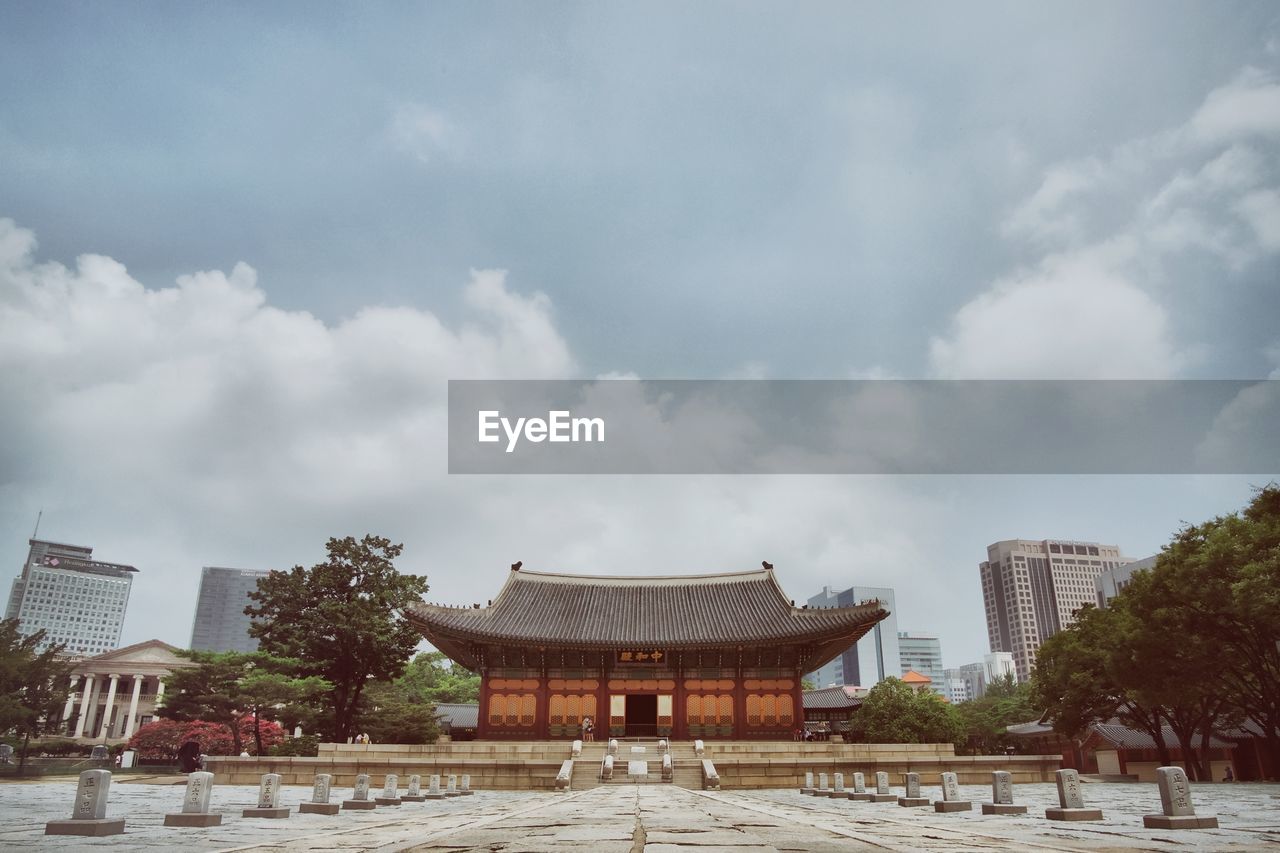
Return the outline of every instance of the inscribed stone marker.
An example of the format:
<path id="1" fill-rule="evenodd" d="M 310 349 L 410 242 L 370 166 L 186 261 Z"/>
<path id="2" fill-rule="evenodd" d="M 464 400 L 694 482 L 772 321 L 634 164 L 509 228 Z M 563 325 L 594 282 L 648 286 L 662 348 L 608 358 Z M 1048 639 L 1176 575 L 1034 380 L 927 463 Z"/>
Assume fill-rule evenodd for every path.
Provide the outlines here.
<path id="1" fill-rule="evenodd" d="M 1196 817 L 1190 797 L 1190 786 L 1185 772 L 1181 767 L 1171 766 L 1156 769 L 1157 782 L 1160 793 L 1163 815 L 1144 815 L 1144 827 L 1163 829 L 1185 829 L 1218 828 L 1217 817 Z"/>
<path id="2" fill-rule="evenodd" d="M 164 826 L 199 827 L 220 826 L 222 814 L 210 814 L 209 811 L 212 788 L 213 774 L 209 772 L 197 771 L 189 774 L 181 812 L 165 814 Z"/>
<path id="3" fill-rule="evenodd" d="M 125 822 L 123 818 L 111 819 L 106 817 L 107 798 L 112 774 L 105 770 L 87 770 L 80 774 L 71 819 L 46 822 L 45 835 L 72 835 L 97 837 L 123 833 Z"/>
<path id="4" fill-rule="evenodd" d="M 211 799 L 213 777 L 214 773 L 198 771 L 189 774 L 187 787 L 183 802 L 182 813 L 191 814 L 201 814 L 208 813 Z"/>
<path id="5" fill-rule="evenodd" d="M 279 800 L 280 794 L 281 778 L 280 774 L 269 773 L 261 776 L 257 807 L 243 810 L 242 816 L 246 818 L 287 818 L 290 812 L 289 808 L 280 806 Z"/>
<path id="6" fill-rule="evenodd" d="M 1046 817 L 1051 820 L 1103 820 L 1102 810 L 1085 807 L 1077 771 L 1069 768 L 1056 771 L 1056 783 L 1061 807 L 1046 809 Z"/>
<path id="7" fill-rule="evenodd" d="M 1012 789 L 1012 776 L 1010 772 L 1006 771 L 995 771 L 993 774 L 993 780 L 992 787 L 994 804 L 1013 804 Z"/>

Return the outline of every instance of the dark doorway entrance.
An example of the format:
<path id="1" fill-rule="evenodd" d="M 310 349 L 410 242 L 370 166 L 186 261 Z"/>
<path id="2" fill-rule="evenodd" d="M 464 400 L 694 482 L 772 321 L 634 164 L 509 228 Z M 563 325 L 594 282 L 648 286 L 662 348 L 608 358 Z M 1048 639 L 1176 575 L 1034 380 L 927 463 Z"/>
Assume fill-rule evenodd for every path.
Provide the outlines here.
<path id="1" fill-rule="evenodd" d="M 626 700 L 626 737 L 656 737 L 657 725 L 657 695 L 627 695 Z"/>

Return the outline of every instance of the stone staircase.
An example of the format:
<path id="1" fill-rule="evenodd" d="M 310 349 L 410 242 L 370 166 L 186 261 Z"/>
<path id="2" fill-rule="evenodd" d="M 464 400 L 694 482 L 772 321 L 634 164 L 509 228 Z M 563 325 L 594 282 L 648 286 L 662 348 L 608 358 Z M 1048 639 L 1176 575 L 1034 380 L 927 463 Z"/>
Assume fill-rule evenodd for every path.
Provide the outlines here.
<path id="1" fill-rule="evenodd" d="M 701 759 L 696 758 L 692 742 L 669 741 L 674 773 L 669 781 L 662 778 L 662 757 L 656 738 L 620 740 L 612 779 L 604 780 L 599 778 L 602 764 L 608 748 L 608 741 L 584 743 L 581 757 L 575 758 L 571 787 L 575 792 L 607 785 L 672 784 L 684 788 L 698 790 L 703 787 Z M 627 776 L 627 764 L 628 760 L 644 760 L 648 762 L 649 774 L 643 778 Z M 632 755 L 631 747 L 645 747 L 645 753 Z"/>

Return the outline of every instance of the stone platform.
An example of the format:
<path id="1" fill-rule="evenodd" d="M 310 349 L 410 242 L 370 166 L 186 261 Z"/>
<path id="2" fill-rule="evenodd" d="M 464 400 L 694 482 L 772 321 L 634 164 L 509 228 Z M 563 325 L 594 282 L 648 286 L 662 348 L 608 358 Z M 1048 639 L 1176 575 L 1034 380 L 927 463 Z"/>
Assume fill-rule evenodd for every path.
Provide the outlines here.
<path id="1" fill-rule="evenodd" d="M 1248 853 L 1275 850 L 1280 843 L 1280 823 L 1275 817 L 1280 786 L 1255 784 L 1199 785 L 1194 789 L 1197 808 L 1219 817 L 1223 827 L 1171 835 L 1168 831 L 1143 828 L 1142 819 L 1160 801 L 1154 784 L 1088 785 L 1087 798 L 1107 815 L 1098 824 L 1046 822 L 1042 810 L 1056 802 L 1056 789 L 1048 784 L 1018 786 L 1013 793 L 1031 814 L 984 818 L 975 811 L 942 816 L 925 809 L 878 808 L 857 801 L 804 797 L 796 789 L 713 792 L 688 791 L 672 785 L 610 786 L 572 793 L 479 792 L 474 796 L 333 816 L 295 813 L 289 820 L 265 821 L 240 818 L 240 810 L 256 804 L 257 786 L 214 787 L 211 810 L 224 816 L 223 826 L 208 829 L 164 827 L 163 815 L 181 802 L 181 789 L 113 783 L 108 815 L 127 818 L 125 834 L 100 838 L 43 836 L 44 821 L 65 817 L 75 780 L 24 783 L 0 783 L 0 849 L 87 853 L 109 849 L 114 853 L 159 853 L 180 848 L 185 853 L 261 849 L 276 851 L 437 851 L 441 853 L 544 853 L 548 851 L 619 853 L 763 853 L 780 850 L 813 853 L 872 850 L 987 851 L 1216 851 Z M 281 791 L 281 806 L 294 806 L 310 798 L 311 786 L 284 786 Z M 989 792 L 989 786 L 961 785 L 960 797 L 977 801 Z"/>

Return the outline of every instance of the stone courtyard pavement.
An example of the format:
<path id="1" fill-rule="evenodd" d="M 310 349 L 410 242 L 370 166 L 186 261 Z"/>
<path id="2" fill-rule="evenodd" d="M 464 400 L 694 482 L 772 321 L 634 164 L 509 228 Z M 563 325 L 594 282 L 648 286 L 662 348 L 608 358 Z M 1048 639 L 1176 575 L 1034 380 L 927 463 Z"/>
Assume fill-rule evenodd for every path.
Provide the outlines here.
<path id="1" fill-rule="evenodd" d="M 256 787 L 222 786 L 214 788 L 212 811 L 223 813 L 224 826 L 207 829 L 165 828 L 162 815 L 181 808 L 182 786 L 113 782 L 107 816 L 127 818 L 126 833 L 98 840 L 43 835 L 45 821 L 69 817 L 76 781 L 70 780 L 0 784 L 0 848 L 43 851 L 381 850 L 468 851 L 585 851 L 655 853 L 888 850 L 1170 851 L 1183 850 L 1243 851 L 1280 849 L 1280 785 L 1208 785 L 1192 789 L 1198 814 L 1219 816 L 1222 829 L 1178 832 L 1142 829 L 1142 814 L 1160 811 L 1155 784 L 1088 784 L 1084 789 L 1086 804 L 1104 809 L 1104 822 L 1067 824 L 1044 820 L 1044 807 L 1057 804 L 1053 785 L 1025 785 L 1015 788 L 1015 801 L 1030 806 L 1027 816 L 983 817 L 976 804 L 990 797 L 989 786 L 961 786 L 961 794 L 975 802 L 973 812 L 943 815 L 931 810 L 803 796 L 794 790 L 690 791 L 667 785 L 608 786 L 571 794 L 481 791 L 472 796 L 327 816 L 297 814 L 296 805 L 310 795 L 309 787 L 285 787 L 281 803 L 296 808 L 286 820 L 246 819 L 239 812 L 256 804 Z M 938 798 L 937 786 L 924 785 L 922 794 Z M 350 792 L 337 790 L 334 802 Z"/>

